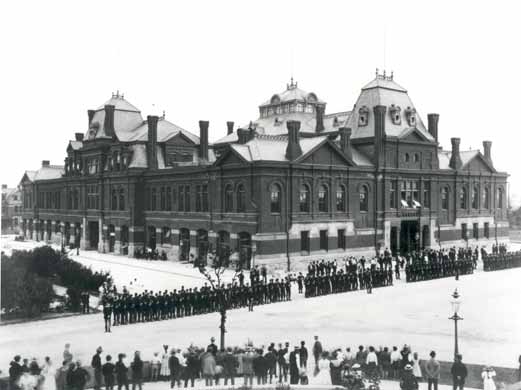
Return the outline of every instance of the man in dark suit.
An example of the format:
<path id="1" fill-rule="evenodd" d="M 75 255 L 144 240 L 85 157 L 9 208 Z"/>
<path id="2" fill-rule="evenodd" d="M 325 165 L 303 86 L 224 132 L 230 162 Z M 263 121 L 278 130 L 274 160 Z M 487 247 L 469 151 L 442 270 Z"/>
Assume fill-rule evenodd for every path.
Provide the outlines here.
<path id="1" fill-rule="evenodd" d="M 299 368 L 297 362 L 297 356 L 299 353 L 298 345 L 297 347 L 296 345 L 294 351 L 291 352 L 289 356 L 289 365 L 290 365 L 289 369 L 290 373 L 290 384 L 298 384 L 299 382 Z"/>
<path id="2" fill-rule="evenodd" d="M 313 348 L 313 353 L 315 361 L 315 367 L 318 368 L 318 361 L 323 351 L 322 345 L 318 339 L 318 336 L 314 336 L 315 342 Z"/>
<path id="3" fill-rule="evenodd" d="M 301 367 L 307 368 L 308 352 L 306 347 L 305 346 L 305 342 L 303 341 L 301 341 L 301 346 L 299 350 L 300 366 Z"/>

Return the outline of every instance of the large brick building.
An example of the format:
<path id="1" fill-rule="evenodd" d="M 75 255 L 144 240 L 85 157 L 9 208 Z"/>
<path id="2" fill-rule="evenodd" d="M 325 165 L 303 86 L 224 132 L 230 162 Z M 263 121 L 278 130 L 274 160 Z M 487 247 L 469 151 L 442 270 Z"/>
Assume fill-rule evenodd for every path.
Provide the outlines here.
<path id="1" fill-rule="evenodd" d="M 388 76 L 376 73 L 376 78 L 363 87 L 352 111 L 325 114 L 326 103 L 314 93 L 303 92 L 293 81 L 259 107 L 259 119 L 234 130 L 233 122 L 227 122 L 227 136 L 212 144 L 208 143 L 209 122 L 199 121 L 199 137 L 175 125 L 164 117 L 150 116 L 146 118 L 119 93 L 95 110 L 88 110 L 88 129 L 69 142 L 64 166 L 52 166 L 45 160 L 39 170 L 26 172 L 21 182 L 24 206 L 22 231 L 34 239 L 75 244 L 87 249 L 133 255 L 137 249 L 150 248 L 165 251 L 171 260 L 185 260 L 191 254 L 205 260 L 208 250 L 214 250 L 248 266 L 264 263 L 286 268 L 310 259 L 369 253 L 387 246 L 396 252 L 428 247 L 489 243 L 508 239 L 506 196 L 507 174 L 495 170 L 491 157 L 491 142 L 483 141 L 483 150 L 460 151 L 460 138 L 452 138 L 452 150 L 444 151 L 438 145 L 438 114 L 428 114 L 426 126 L 405 89 Z"/>

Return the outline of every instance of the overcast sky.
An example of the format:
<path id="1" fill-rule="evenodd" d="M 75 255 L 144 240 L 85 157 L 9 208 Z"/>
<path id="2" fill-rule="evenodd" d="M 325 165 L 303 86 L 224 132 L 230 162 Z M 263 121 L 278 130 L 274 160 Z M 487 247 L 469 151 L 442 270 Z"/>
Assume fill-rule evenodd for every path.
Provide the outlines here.
<path id="1" fill-rule="evenodd" d="M 521 24 L 517 2 L 435 1 L 430 2 L 410 1 L 233 1 L 48 1 L 4 1 L 0 6 L 1 61 L 0 66 L 0 106 L 2 111 L 1 182 L 16 186 L 26 169 L 37 169 L 43 159 L 62 165 L 68 140 L 87 129 L 87 110 L 96 108 L 110 98 L 112 92 L 119 90 L 146 115 L 154 109 L 166 111 L 167 119 L 198 135 L 198 119 L 210 120 L 210 142 L 226 134 L 226 120 L 242 125 L 257 117 L 257 106 L 275 93 L 282 91 L 292 74 L 304 90 L 315 93 L 327 103 L 327 112 L 352 109 L 362 86 L 374 77 L 375 68 L 394 70 L 395 81 L 406 88 L 425 124 L 429 112 L 440 113 L 439 132 L 441 145 L 450 149 L 450 137 L 462 137 L 461 150 L 481 148 L 483 139 L 492 140 L 492 158 L 497 169 L 510 172 L 511 195 L 521 195 L 520 102 L 521 80 Z"/>

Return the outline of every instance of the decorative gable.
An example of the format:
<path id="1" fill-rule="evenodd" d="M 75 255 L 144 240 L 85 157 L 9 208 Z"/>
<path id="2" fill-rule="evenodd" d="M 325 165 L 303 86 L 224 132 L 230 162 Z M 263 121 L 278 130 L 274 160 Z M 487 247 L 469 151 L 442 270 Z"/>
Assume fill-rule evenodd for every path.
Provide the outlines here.
<path id="1" fill-rule="evenodd" d="M 411 128 L 404 131 L 400 134 L 398 138 L 402 141 L 413 142 L 431 142 L 430 140 L 425 137 L 426 136 L 416 128 Z"/>
<path id="2" fill-rule="evenodd" d="M 481 154 L 477 154 L 477 155 L 468 161 L 462 168 L 464 170 L 473 171 L 477 171 L 490 173 L 495 172 L 495 170 L 492 165 L 491 165 L 485 160 Z"/>
<path id="3" fill-rule="evenodd" d="M 330 141 L 328 141 L 318 145 L 317 147 L 311 150 L 296 161 L 305 164 L 329 165 L 344 166 L 353 166 L 355 165 L 352 161 L 348 160 L 338 148 L 332 145 Z"/>

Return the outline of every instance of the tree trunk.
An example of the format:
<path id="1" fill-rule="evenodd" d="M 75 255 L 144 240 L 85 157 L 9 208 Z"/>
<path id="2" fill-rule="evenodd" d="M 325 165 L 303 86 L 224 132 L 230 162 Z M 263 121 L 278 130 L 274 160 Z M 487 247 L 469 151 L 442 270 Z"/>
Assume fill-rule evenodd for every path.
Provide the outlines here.
<path id="1" fill-rule="evenodd" d="M 226 310 L 224 309 L 223 308 L 220 312 L 221 316 L 220 333 L 220 349 L 223 350 L 225 349 L 225 335 L 226 331 L 225 327 L 226 317 Z"/>

